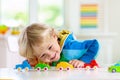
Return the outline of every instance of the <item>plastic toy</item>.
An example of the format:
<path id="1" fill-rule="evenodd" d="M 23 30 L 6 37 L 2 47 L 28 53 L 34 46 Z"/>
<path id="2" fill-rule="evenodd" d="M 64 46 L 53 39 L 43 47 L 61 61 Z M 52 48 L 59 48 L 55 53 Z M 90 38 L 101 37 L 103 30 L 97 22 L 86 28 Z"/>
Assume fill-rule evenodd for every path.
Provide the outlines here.
<path id="1" fill-rule="evenodd" d="M 31 67 L 27 60 L 23 61 L 23 62 L 24 63 L 16 65 L 15 69 L 17 69 L 19 71 L 25 70 L 26 72 L 30 70 L 31 69 L 33 68 Z"/>
<path id="2" fill-rule="evenodd" d="M 47 64 L 43 63 L 39 63 L 33 68 L 38 71 L 44 70 L 45 71 L 46 71 L 50 69 L 51 67 Z"/>
<path id="3" fill-rule="evenodd" d="M 4 34 L 8 31 L 8 27 L 5 25 L 0 25 L 0 34 Z"/>
<path id="4" fill-rule="evenodd" d="M 113 73 L 118 72 L 120 72 L 120 62 L 119 60 L 116 64 L 112 65 L 109 67 L 108 66 L 108 71 Z"/>
<path id="5" fill-rule="evenodd" d="M 68 70 L 73 69 L 73 66 L 70 64 L 66 62 L 61 62 L 57 64 L 56 69 L 59 70 Z"/>
<path id="6" fill-rule="evenodd" d="M 96 61 L 94 60 L 91 61 L 91 62 L 87 64 L 88 63 L 84 64 L 84 67 L 83 68 L 87 69 L 85 70 L 93 69 L 97 69 L 98 67 L 98 65 Z"/>
<path id="7" fill-rule="evenodd" d="M 19 35 L 20 33 L 19 27 L 13 27 L 11 31 L 11 34 L 14 35 Z"/>

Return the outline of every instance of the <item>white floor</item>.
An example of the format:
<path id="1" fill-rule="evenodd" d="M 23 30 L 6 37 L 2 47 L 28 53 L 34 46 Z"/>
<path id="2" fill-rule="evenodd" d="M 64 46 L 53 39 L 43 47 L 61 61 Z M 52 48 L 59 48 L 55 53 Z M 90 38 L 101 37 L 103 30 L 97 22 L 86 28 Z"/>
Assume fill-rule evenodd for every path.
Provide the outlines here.
<path id="1" fill-rule="evenodd" d="M 44 71 L 38 72 L 34 71 L 24 72 L 17 72 L 16 70 L 8 68 L 1 68 L 0 71 L 0 80 L 120 80 L 120 73 L 111 73 L 107 71 L 107 68 L 100 68 L 96 70 L 89 70 L 87 71 L 83 69 L 76 69 L 68 71 L 58 71 L 54 70 Z"/>

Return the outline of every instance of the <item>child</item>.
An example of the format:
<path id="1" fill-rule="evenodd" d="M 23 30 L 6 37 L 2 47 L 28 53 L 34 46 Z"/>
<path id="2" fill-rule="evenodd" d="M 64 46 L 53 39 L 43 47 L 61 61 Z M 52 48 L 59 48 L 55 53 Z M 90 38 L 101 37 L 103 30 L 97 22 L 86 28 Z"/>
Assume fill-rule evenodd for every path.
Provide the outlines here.
<path id="1" fill-rule="evenodd" d="M 97 53 L 98 51 L 99 45 L 97 40 L 96 39 L 92 40 L 88 40 L 82 41 L 76 40 L 73 35 L 74 34 L 66 30 L 63 30 L 59 32 L 56 32 L 55 29 L 52 28 L 44 24 L 35 23 L 33 24 L 32 24 L 27 27 L 26 28 L 21 35 L 19 39 L 19 47 L 20 55 L 26 57 L 31 66 L 35 66 L 38 62 L 43 62 L 51 64 L 52 66 L 56 66 L 58 62 L 63 61 L 69 62 L 71 64 L 75 67 L 83 67 L 85 63 L 89 63 L 96 58 Z"/>

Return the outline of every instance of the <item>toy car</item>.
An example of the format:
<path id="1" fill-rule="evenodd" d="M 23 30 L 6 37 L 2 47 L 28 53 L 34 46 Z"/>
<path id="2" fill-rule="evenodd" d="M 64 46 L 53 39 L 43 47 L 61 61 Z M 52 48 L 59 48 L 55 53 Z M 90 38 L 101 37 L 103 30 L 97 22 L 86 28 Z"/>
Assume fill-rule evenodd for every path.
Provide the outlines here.
<path id="1" fill-rule="evenodd" d="M 116 63 L 117 64 L 111 65 L 109 68 L 108 66 L 108 71 L 113 73 L 118 72 L 120 72 L 120 61 Z"/>
<path id="2" fill-rule="evenodd" d="M 73 66 L 70 64 L 66 62 L 61 62 L 57 64 L 56 69 L 59 70 L 68 70 L 73 69 Z"/>
<path id="3" fill-rule="evenodd" d="M 93 60 L 89 63 L 85 63 L 83 68 L 87 69 L 85 70 L 93 69 L 97 69 L 98 68 L 98 64 L 97 64 L 96 60 Z"/>
<path id="4" fill-rule="evenodd" d="M 28 62 L 27 60 L 26 60 L 21 63 L 23 64 L 18 64 L 15 66 L 15 70 L 16 69 L 19 71 L 26 70 L 24 71 L 29 71 L 31 68 L 32 70 L 32 68 Z"/>
<path id="5" fill-rule="evenodd" d="M 45 71 L 50 69 L 51 67 L 47 64 L 43 63 L 39 63 L 33 68 L 38 71 L 44 70 Z"/>

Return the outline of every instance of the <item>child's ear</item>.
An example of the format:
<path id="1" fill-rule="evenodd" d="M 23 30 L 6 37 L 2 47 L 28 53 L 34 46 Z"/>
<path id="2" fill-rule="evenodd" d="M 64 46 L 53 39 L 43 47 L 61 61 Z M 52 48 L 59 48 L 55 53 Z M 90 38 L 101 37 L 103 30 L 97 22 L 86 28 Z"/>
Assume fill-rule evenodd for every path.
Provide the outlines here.
<path id="1" fill-rule="evenodd" d="M 55 38 L 57 38 L 57 35 L 54 29 L 52 29 L 52 36 Z"/>

